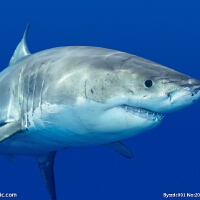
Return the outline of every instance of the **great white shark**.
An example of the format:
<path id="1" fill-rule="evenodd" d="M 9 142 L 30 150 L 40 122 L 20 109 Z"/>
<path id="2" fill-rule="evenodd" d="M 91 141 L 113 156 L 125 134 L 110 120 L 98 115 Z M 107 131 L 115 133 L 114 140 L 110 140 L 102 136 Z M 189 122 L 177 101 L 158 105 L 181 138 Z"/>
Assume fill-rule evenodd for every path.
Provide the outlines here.
<path id="1" fill-rule="evenodd" d="M 26 43 L 26 38 L 29 26 L 28 25 L 21 41 L 17 47 L 10 61 L 9 66 L 0 73 L 0 153 L 13 163 L 17 164 L 14 155 L 31 156 L 35 157 L 37 161 L 48 192 L 52 200 L 56 200 L 53 166 L 54 166 L 54 159 L 57 151 L 62 149 L 96 145 L 104 145 L 129 158 L 132 158 L 132 152 L 124 145 L 119 141 L 124 139 L 129 138 L 147 131 L 156 127 L 162 122 L 165 114 L 180 110 L 193 104 L 200 98 L 200 81 L 159 64 L 134 55 L 118 51 L 103 48 L 82 46 L 62 47 L 45 50 L 34 54 L 29 53 Z"/>

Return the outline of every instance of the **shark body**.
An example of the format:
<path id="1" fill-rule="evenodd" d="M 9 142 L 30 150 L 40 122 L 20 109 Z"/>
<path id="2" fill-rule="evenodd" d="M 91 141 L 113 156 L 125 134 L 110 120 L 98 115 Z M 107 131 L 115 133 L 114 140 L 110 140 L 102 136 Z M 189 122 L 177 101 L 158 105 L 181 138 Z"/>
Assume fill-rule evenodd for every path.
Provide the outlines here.
<path id="1" fill-rule="evenodd" d="M 0 94 L 4 94 L 0 100 L 0 151 L 7 159 L 16 164 L 15 155 L 23 155 L 34 156 L 37 160 L 44 182 L 52 200 L 56 200 L 54 177 L 53 171 L 54 159 L 57 151 L 62 149 L 95 145 L 105 145 L 128 158 L 132 158 L 132 152 L 119 141 L 124 139 L 140 134 L 158 126 L 162 121 L 165 113 L 169 113 L 182 109 L 195 103 L 200 97 L 200 82 L 188 76 L 148 60 L 123 52 L 107 49 L 95 47 L 63 47 L 55 48 L 32 54 L 30 54 L 26 44 L 26 37 L 29 26 L 28 25 L 23 38 L 14 53 L 7 68 L 0 73 Z"/>

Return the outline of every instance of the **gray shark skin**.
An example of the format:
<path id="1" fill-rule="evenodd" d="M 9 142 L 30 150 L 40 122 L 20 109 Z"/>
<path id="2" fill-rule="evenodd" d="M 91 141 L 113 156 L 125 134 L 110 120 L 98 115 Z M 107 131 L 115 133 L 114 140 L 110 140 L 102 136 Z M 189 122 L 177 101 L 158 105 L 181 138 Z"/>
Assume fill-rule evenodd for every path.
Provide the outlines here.
<path id="1" fill-rule="evenodd" d="M 53 170 L 54 160 L 57 151 L 61 149 L 97 145 L 105 145 L 126 157 L 132 158 L 132 152 L 119 141 L 124 139 L 129 138 L 147 131 L 156 127 L 163 121 L 164 114 L 174 112 L 194 104 L 200 97 L 200 81 L 161 65 L 134 55 L 118 51 L 103 48 L 79 46 L 69 47 L 60 47 L 42 51 L 31 55 L 26 44 L 26 37 L 29 26 L 28 25 L 23 38 L 14 53 L 7 68 L 0 73 L 0 94 L 3 94 L 0 99 L 0 153 L 4 155 L 7 159 L 17 165 L 14 155 L 30 156 L 34 156 L 37 161 L 48 192 L 52 200 L 56 200 L 56 196 Z"/>

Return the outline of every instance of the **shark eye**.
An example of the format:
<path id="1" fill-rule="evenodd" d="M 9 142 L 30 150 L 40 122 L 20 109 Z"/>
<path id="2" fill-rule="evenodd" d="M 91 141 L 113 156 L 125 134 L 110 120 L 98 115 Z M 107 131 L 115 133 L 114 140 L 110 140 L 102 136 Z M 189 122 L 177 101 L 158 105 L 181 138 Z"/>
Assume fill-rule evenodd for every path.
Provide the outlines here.
<path id="1" fill-rule="evenodd" d="M 149 88 L 153 85 L 153 82 L 150 80 L 146 80 L 145 82 L 145 86 Z"/>

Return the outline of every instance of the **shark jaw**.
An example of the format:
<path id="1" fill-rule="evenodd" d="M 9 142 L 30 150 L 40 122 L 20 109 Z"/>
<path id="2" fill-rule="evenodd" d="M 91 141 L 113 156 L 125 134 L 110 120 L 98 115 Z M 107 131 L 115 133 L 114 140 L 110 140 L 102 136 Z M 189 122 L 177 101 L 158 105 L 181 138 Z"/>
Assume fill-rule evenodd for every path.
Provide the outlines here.
<path id="1" fill-rule="evenodd" d="M 171 93 L 165 94 L 165 97 L 167 97 L 162 99 L 166 102 L 166 98 L 168 102 L 168 106 L 166 103 L 166 108 L 175 104 L 175 108 L 171 109 L 169 109 L 162 111 L 165 113 L 159 112 L 158 112 L 148 109 L 142 108 L 144 107 L 139 107 L 126 104 L 119 105 L 118 107 L 123 109 L 126 112 L 139 117 L 142 118 L 146 119 L 150 121 L 162 121 L 163 119 L 166 115 L 166 113 L 170 113 L 189 106 L 195 103 L 200 97 L 199 93 L 200 86 L 195 86 L 197 85 L 190 87 L 189 86 L 184 88 L 179 91 L 169 92 Z M 156 106 L 154 106 L 154 109 L 156 109 Z M 178 98 L 178 102 L 176 102 L 177 100 Z"/>
<path id="2" fill-rule="evenodd" d="M 165 114 L 154 112 L 150 110 L 142 108 L 135 107 L 124 104 L 124 105 L 119 106 L 119 108 L 121 108 L 127 112 L 137 116 L 141 118 L 147 119 L 147 120 L 151 121 L 155 121 L 157 120 L 162 121 L 165 115 Z"/>

